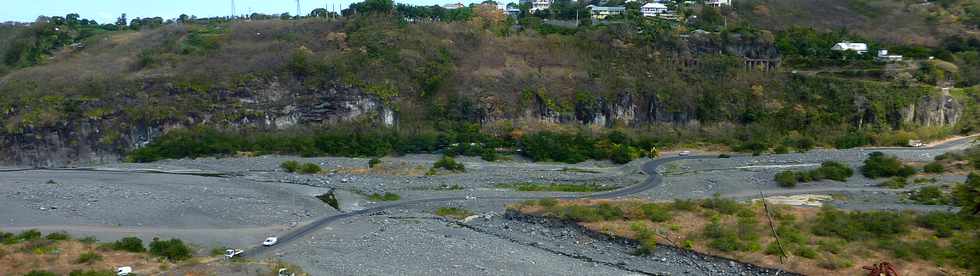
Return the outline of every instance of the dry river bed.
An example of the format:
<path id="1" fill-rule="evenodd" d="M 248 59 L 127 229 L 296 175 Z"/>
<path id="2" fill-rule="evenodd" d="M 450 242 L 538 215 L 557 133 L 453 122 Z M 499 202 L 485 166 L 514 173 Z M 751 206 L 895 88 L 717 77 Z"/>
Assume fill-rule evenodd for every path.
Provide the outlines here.
<path id="1" fill-rule="evenodd" d="M 273 255 L 299 265 L 315 275 L 557 275 L 642 275 L 646 274 L 695 275 L 760 275 L 769 273 L 732 262 L 700 257 L 667 250 L 650 257 L 631 257 L 629 246 L 592 238 L 571 228 L 551 227 L 501 218 L 505 205 L 517 200 L 488 200 L 481 197 L 496 196 L 557 195 L 561 193 L 525 193 L 496 188 L 495 184 L 520 182 L 596 184 L 620 187 L 638 184 L 647 177 L 638 169 L 647 160 L 638 160 L 620 167 L 604 162 L 588 162 L 575 165 L 532 163 L 516 158 L 510 161 L 485 162 L 476 158 L 461 158 L 468 172 L 430 176 L 423 174 L 439 156 L 416 155 L 383 159 L 382 169 L 367 170 L 367 158 L 303 158 L 279 156 L 164 161 L 147 164 L 109 164 L 83 170 L 0 170 L 0 230 L 9 231 L 37 228 L 46 232 L 64 230 L 76 235 L 94 235 L 102 240 L 112 240 L 127 236 L 180 238 L 199 246 L 202 252 L 214 246 L 252 247 L 266 236 L 276 235 L 317 218 L 387 204 L 368 201 L 363 194 L 395 192 L 405 200 L 466 195 L 472 199 L 407 206 L 340 220 L 273 251 Z M 794 189 L 779 188 L 772 180 L 772 175 L 787 167 L 808 167 L 827 160 L 842 161 L 856 168 L 870 150 L 817 150 L 802 154 L 673 161 L 657 169 L 665 176 L 663 184 L 636 196 L 659 200 L 706 197 L 716 194 L 746 199 L 757 197 L 760 191 L 769 194 L 846 194 L 849 199 L 829 202 L 847 208 L 943 208 L 932 206 L 917 206 L 902 201 L 901 192 L 875 187 L 876 182 L 857 175 L 845 183 L 827 181 L 804 184 Z M 965 140 L 926 150 L 882 150 L 906 160 L 925 161 L 946 151 L 971 145 Z M 462 225 L 430 215 L 435 208 L 449 206 L 460 207 L 488 216 Z M 286 160 L 317 163 L 327 170 L 314 176 L 282 172 L 277 165 Z M 339 211 L 324 204 L 313 196 L 335 189 L 342 205 Z M 961 181 L 961 177 L 943 177 L 939 183 Z"/>

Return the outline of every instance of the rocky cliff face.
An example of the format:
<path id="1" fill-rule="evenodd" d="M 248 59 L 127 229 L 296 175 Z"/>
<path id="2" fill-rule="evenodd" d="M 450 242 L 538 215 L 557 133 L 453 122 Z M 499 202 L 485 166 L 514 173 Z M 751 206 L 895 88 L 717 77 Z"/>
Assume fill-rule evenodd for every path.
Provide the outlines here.
<path id="1" fill-rule="evenodd" d="M 144 145 L 170 130 L 203 125 L 224 128 L 239 128 L 271 130 L 302 126 L 311 126 L 356 120 L 373 122 L 379 126 L 396 127 L 399 117 L 396 109 L 375 96 L 353 87 L 336 84 L 318 88 L 291 87 L 273 80 L 222 91 L 211 91 L 222 105 L 207 112 L 188 113 L 177 118 L 150 122 L 120 123 L 112 118 L 69 120 L 56 127 L 26 129 L 20 133 L 0 135 L 0 163 L 33 166 L 51 166 L 82 165 L 120 160 L 124 152 Z M 522 110 L 517 113 L 500 101 L 490 98 L 482 99 L 477 103 L 480 123 L 491 125 L 501 120 L 532 121 L 567 124 L 580 124 L 594 127 L 639 126 L 654 123 L 696 128 L 701 123 L 698 118 L 699 111 L 692 108 L 672 106 L 655 96 L 644 96 L 628 93 L 623 93 L 610 97 L 598 96 L 586 103 L 577 103 L 573 106 L 563 106 L 540 96 L 531 97 Z M 857 127 L 867 127 L 884 123 L 896 127 L 903 125 L 928 126 L 951 126 L 956 124 L 963 112 L 963 105 L 949 95 L 937 93 L 922 97 L 909 106 L 885 111 L 873 108 L 869 102 L 860 97 L 855 100 L 852 124 Z M 166 85 L 175 93 L 182 93 L 177 89 Z"/>
<path id="2" fill-rule="evenodd" d="M 659 123 L 690 127 L 698 126 L 701 121 L 697 118 L 698 110 L 690 108 L 681 108 L 671 107 L 655 96 L 640 97 L 630 94 L 622 94 L 612 98 L 598 97 L 591 105 L 578 104 L 573 111 L 563 111 L 557 110 L 540 97 L 535 97 L 535 102 L 517 117 L 497 116 L 483 118 L 482 123 L 489 124 L 502 119 L 515 120 L 531 120 L 552 123 L 572 123 L 604 127 L 610 127 L 618 122 L 628 126 L 639 126 L 644 124 Z M 893 110 L 886 110 L 884 114 L 877 114 L 883 111 L 876 111 L 867 99 L 859 96 L 853 103 L 854 113 L 851 122 L 856 127 L 866 127 L 883 123 L 897 128 L 902 125 L 947 127 L 955 125 L 963 112 L 964 106 L 948 94 L 925 95 L 909 106 Z M 485 109 L 483 114 L 497 114 Z"/>
<path id="3" fill-rule="evenodd" d="M 384 105 L 379 98 L 354 87 L 338 85 L 313 89 L 300 89 L 287 87 L 275 81 L 235 89 L 210 92 L 220 97 L 216 101 L 224 104 L 206 113 L 192 112 L 183 117 L 150 122 L 138 122 L 134 124 L 120 124 L 119 116 L 96 119 L 81 119 L 66 121 L 56 127 L 38 128 L 26 128 L 21 133 L 0 135 L 0 164 L 45 167 L 83 165 L 119 161 L 126 151 L 143 146 L 170 130 L 203 125 L 227 128 L 241 128 L 275 130 L 301 125 L 331 124 L 344 121 L 359 120 L 372 120 L 383 126 L 392 127 L 396 124 L 397 115 L 391 107 Z M 178 89 L 164 84 L 173 93 L 183 93 Z"/>

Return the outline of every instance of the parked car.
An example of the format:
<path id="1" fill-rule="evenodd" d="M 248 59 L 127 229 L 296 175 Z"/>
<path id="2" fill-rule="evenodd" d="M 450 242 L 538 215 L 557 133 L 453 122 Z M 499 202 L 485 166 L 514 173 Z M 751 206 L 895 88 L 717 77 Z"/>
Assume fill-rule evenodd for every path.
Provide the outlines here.
<path id="1" fill-rule="evenodd" d="M 263 246 L 271 246 L 276 244 L 278 240 L 277 237 L 267 237 L 262 243 Z"/>
<path id="2" fill-rule="evenodd" d="M 240 255 L 244 252 L 242 249 L 227 249 L 224 254 L 225 258 L 230 259 Z"/>
<path id="3" fill-rule="evenodd" d="M 687 150 L 683 151 L 682 151 L 677 154 L 680 156 L 689 156 L 691 153 L 691 151 L 685 151 Z"/>
<path id="4" fill-rule="evenodd" d="M 131 272 L 132 274 L 132 268 L 128 266 L 123 266 L 125 267 L 118 267 L 116 270 L 116 275 L 119 276 L 125 276 L 130 275 Z"/>

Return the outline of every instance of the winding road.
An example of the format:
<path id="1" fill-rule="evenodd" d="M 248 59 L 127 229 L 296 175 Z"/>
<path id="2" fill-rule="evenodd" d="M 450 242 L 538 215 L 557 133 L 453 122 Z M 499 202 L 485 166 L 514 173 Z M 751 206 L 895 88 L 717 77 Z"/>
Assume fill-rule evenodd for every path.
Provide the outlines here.
<path id="1" fill-rule="evenodd" d="M 258 246 L 245 250 L 244 256 L 251 257 L 261 257 L 277 248 L 282 247 L 303 237 L 336 221 L 348 218 L 416 204 L 468 200 L 465 196 L 431 198 L 405 201 L 320 218 L 292 230 L 279 236 L 278 244 L 271 246 Z M 481 197 L 477 200 L 489 200 L 512 201 L 548 198 L 571 199 L 609 199 L 629 196 L 641 193 L 656 187 L 663 182 L 663 176 L 657 172 L 657 168 L 666 163 L 682 160 L 718 158 L 715 156 L 700 156 L 676 156 L 654 159 L 642 165 L 641 170 L 649 176 L 643 183 L 612 191 L 584 195 L 548 196 L 524 196 L 502 197 Z M 972 135 L 944 141 L 938 144 L 927 147 L 914 148 L 900 147 L 872 147 L 858 149 L 867 151 L 884 150 L 890 151 L 943 150 L 971 143 L 976 135 Z"/>
<path id="2" fill-rule="evenodd" d="M 316 230 L 320 229 L 333 222 L 347 218 L 362 215 L 376 213 L 384 210 L 425 203 L 442 202 L 468 200 L 465 196 L 433 198 L 404 201 L 331 216 L 322 217 L 288 232 L 278 237 L 278 243 L 273 246 L 258 246 L 245 250 L 244 257 L 261 257 L 275 249 L 297 240 Z M 718 158 L 711 156 L 676 156 L 651 160 L 641 166 L 642 171 L 649 176 L 643 183 L 612 191 L 582 195 L 550 196 L 526 196 L 504 197 L 481 197 L 476 200 L 491 200 L 512 201 L 548 198 L 571 199 L 607 199 L 623 197 L 637 194 L 653 188 L 661 184 L 664 178 L 655 170 L 663 164 L 680 160 Z"/>

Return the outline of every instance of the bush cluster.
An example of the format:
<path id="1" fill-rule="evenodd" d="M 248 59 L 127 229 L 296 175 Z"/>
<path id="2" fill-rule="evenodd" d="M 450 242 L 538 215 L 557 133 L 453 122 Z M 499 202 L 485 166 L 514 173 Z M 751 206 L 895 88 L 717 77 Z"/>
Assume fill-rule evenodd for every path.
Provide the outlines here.
<path id="1" fill-rule="evenodd" d="M 914 191 L 909 195 L 909 199 L 921 204 L 930 205 L 944 205 L 949 203 L 949 200 L 938 186 L 930 186 L 928 187 L 924 187 Z"/>
<path id="2" fill-rule="evenodd" d="M 605 203 L 589 206 L 574 205 L 562 208 L 559 212 L 559 216 L 564 219 L 575 221 L 590 222 L 614 220 L 623 218 L 624 214 L 623 210 L 621 208 Z"/>
<path id="3" fill-rule="evenodd" d="M 570 134 L 545 131 L 524 135 L 519 142 L 521 154 L 535 161 L 552 161 L 568 163 L 578 163 L 588 159 L 603 160 L 610 160 L 619 164 L 627 163 L 635 159 L 646 156 L 651 146 L 645 147 L 635 143 L 627 136 L 621 132 L 613 131 L 603 137 L 595 138 L 584 133 Z"/>
<path id="4" fill-rule="evenodd" d="M 118 240 L 110 245 L 110 249 L 137 253 L 139 253 L 147 251 L 143 244 L 142 240 L 136 237 L 125 237 L 125 238 Z"/>
<path id="5" fill-rule="evenodd" d="M 872 152 L 864 162 L 864 165 L 860 168 L 863 175 L 869 178 L 892 177 L 896 176 L 901 177 L 907 177 L 912 175 L 916 172 L 915 168 L 904 164 L 894 156 L 885 155 L 883 152 Z"/>
<path id="6" fill-rule="evenodd" d="M 434 213 L 438 216 L 447 217 L 457 219 L 463 219 L 474 214 L 470 211 L 465 209 L 454 207 L 439 207 Z"/>
<path id="7" fill-rule="evenodd" d="M 373 193 L 373 194 L 367 196 L 368 199 L 372 201 L 396 201 L 400 200 L 400 195 L 393 193 L 389 193 L 388 192 L 381 194 L 377 193 Z"/>
<path id="8" fill-rule="evenodd" d="M 891 238 L 908 232 L 912 224 L 912 220 L 908 215 L 900 213 L 878 211 L 862 212 L 858 211 L 850 212 L 845 212 L 834 208 L 827 205 L 819 212 L 812 228 L 812 232 L 817 235 L 841 238 L 850 241 L 856 241 L 870 239 Z"/>
<path id="9" fill-rule="evenodd" d="M 839 162 L 827 161 L 822 163 L 820 167 L 814 170 L 797 172 L 795 171 L 785 171 L 775 174 L 775 180 L 781 187 L 794 187 L 797 183 L 802 182 L 819 181 L 825 179 L 829 179 L 842 182 L 853 175 L 853 170 L 848 166 Z"/>
<path id="10" fill-rule="evenodd" d="M 436 133 L 426 133 L 408 134 L 390 130 L 372 130 L 366 131 L 361 128 L 341 126 L 313 131 L 271 132 L 237 131 L 223 131 L 212 128 L 198 127 L 171 131 L 156 139 L 148 145 L 130 152 L 126 158 L 133 162 L 150 162 L 163 159 L 194 158 L 209 156 L 226 156 L 241 152 L 254 152 L 258 154 L 294 154 L 308 157 L 319 156 L 374 157 L 395 154 L 424 153 L 433 153 L 445 148 L 452 154 L 478 156 L 491 160 L 496 159 L 494 148 L 501 146 L 513 146 L 514 142 L 508 138 L 497 138 L 479 132 L 479 127 L 470 127 L 462 122 L 460 127 L 444 129 Z M 465 148 L 452 149 L 451 144 L 466 145 Z M 470 148 L 471 144 L 479 146 Z"/>
<path id="11" fill-rule="evenodd" d="M 945 169 L 944 167 L 941 163 L 933 161 L 929 163 L 923 167 L 923 171 L 927 173 L 937 174 L 942 173 L 946 170 Z"/>
<path id="12" fill-rule="evenodd" d="M 453 158 L 449 156 L 443 156 L 442 158 L 433 164 L 432 169 L 444 169 L 448 171 L 455 172 L 465 172 L 465 167 L 463 164 L 458 162 Z"/>
<path id="13" fill-rule="evenodd" d="M 100 261 L 104 258 L 102 256 L 96 253 L 92 252 L 86 252 L 81 254 L 80 254 L 78 258 L 75 260 L 75 263 L 80 264 L 89 264 Z"/>
<path id="14" fill-rule="evenodd" d="M 151 255 L 162 257 L 172 261 L 179 261 L 191 258 L 191 251 L 180 239 L 161 240 L 157 238 L 154 238 L 150 245 L 149 251 Z"/>
<path id="15" fill-rule="evenodd" d="M 280 164 L 280 166 L 284 171 L 292 173 L 313 174 L 321 172 L 322 168 L 318 165 L 313 163 L 302 163 L 292 160 L 288 160 L 290 161 L 285 161 Z"/>

